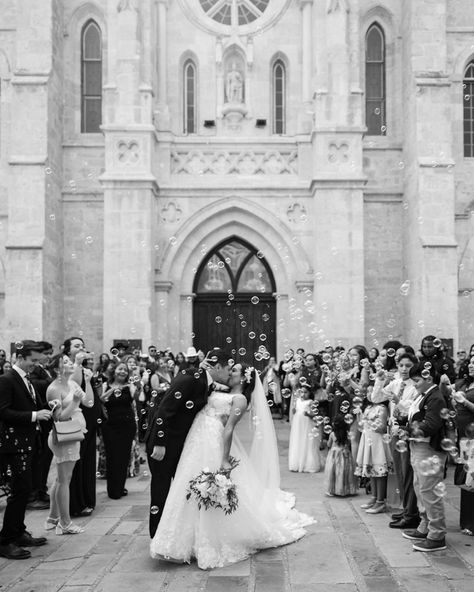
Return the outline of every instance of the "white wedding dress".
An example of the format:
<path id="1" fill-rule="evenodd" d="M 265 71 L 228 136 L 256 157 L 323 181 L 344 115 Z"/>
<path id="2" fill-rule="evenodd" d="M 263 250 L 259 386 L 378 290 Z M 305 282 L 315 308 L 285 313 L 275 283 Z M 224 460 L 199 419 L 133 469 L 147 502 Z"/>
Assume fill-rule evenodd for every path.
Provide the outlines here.
<path id="1" fill-rule="evenodd" d="M 221 509 L 213 508 L 199 510 L 195 498 L 185 499 L 189 482 L 205 468 L 214 471 L 220 469 L 223 453 L 223 430 L 231 409 L 233 394 L 215 392 L 209 397 L 207 405 L 198 413 L 188 434 L 175 476 L 171 486 L 159 525 L 150 547 L 151 557 L 189 563 L 194 557 L 201 569 L 215 568 L 243 560 L 260 549 L 275 547 L 296 541 L 305 534 L 304 526 L 315 522 L 312 518 L 293 509 L 294 497 L 278 489 L 264 489 L 242 445 L 234 432 L 231 455 L 240 460 L 240 464 L 231 472 L 231 478 L 236 485 L 239 502 L 238 507 L 232 514 L 226 516 Z"/>

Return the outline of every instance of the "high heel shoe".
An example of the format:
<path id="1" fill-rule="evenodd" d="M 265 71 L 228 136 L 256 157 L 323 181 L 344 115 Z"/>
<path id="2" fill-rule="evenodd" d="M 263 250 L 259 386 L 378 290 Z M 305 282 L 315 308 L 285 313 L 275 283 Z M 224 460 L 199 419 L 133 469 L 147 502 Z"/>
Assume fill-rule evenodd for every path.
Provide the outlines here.
<path id="1" fill-rule="evenodd" d="M 45 522 L 44 525 L 44 529 L 47 531 L 55 529 L 55 528 L 59 522 L 59 518 L 56 518 L 48 517 Z"/>
<path id="2" fill-rule="evenodd" d="M 84 530 L 83 528 L 75 524 L 71 521 L 68 525 L 64 526 L 63 527 L 59 521 L 58 522 L 56 526 L 56 535 L 79 534 L 85 531 Z"/>

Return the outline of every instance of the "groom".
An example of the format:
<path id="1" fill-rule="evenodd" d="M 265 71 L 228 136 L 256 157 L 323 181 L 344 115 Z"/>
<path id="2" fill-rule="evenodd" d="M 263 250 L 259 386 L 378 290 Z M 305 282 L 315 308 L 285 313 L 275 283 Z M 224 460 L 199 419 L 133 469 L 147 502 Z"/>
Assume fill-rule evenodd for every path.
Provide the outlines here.
<path id="1" fill-rule="evenodd" d="M 144 438 L 151 475 L 151 496 L 149 529 L 151 538 L 153 538 L 159 523 L 170 487 L 172 478 L 174 477 L 186 437 L 196 415 L 206 405 L 208 396 L 212 392 L 214 381 L 227 385 L 229 381 L 231 368 L 229 362 L 229 355 L 219 348 L 215 348 L 208 353 L 206 360 L 206 370 L 193 368 L 180 372 L 172 381 L 159 406 L 150 413 L 147 431 Z"/>

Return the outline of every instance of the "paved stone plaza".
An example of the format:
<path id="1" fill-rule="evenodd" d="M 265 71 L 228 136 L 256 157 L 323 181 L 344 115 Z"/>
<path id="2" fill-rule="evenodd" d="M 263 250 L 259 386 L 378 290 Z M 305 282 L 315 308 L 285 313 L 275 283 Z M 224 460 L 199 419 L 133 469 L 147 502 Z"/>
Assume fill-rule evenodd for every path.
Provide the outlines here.
<path id="1" fill-rule="evenodd" d="M 288 423 L 276 421 L 281 453 L 282 487 L 297 494 L 297 508 L 313 515 L 318 523 L 308 528 L 308 535 L 300 541 L 287 547 L 263 552 L 244 562 L 212 571 L 201 571 L 195 565 L 181 566 L 153 560 L 149 557 L 147 528 L 149 476 L 147 470 L 138 478 L 127 480 L 129 495 L 118 501 L 108 500 L 105 491 L 105 482 L 98 479 L 98 505 L 92 517 L 82 520 L 87 532 L 78 536 L 62 537 L 51 534 L 47 545 L 32 550 L 32 558 L 24 561 L 0 560 L 0 592 L 129 592 L 353 592 L 365 591 L 382 592 L 403 591 L 418 592 L 471 592 L 474 584 L 474 539 L 461 535 L 457 527 L 459 490 L 452 485 L 452 469 L 447 478 L 448 492 L 446 500 L 448 524 L 448 550 L 428 555 L 411 551 L 411 543 L 401 537 L 400 532 L 388 529 L 389 515 L 368 515 L 359 508 L 364 495 L 348 499 L 329 498 L 324 495 L 323 474 L 294 474 L 287 471 Z M 26 524 L 35 536 L 41 534 L 46 512 L 28 512 Z"/>

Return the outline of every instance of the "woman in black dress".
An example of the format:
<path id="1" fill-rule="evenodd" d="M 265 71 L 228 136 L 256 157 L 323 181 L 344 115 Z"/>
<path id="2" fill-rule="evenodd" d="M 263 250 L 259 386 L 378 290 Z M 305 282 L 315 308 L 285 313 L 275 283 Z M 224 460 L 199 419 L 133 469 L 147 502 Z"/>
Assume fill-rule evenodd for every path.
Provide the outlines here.
<path id="1" fill-rule="evenodd" d="M 132 444 L 136 431 L 136 424 L 133 406 L 133 399 L 132 386 L 129 382 L 129 371 L 126 363 L 119 363 L 115 369 L 111 381 L 103 385 L 103 393 L 100 397 L 107 411 L 107 419 L 102 425 L 102 433 L 105 447 L 106 465 L 107 491 L 109 498 L 118 499 L 127 494 L 125 485 Z"/>
<path id="2" fill-rule="evenodd" d="M 70 484 L 70 516 L 88 516 L 92 513 L 96 503 L 96 444 L 97 422 L 100 416 L 100 402 L 97 394 L 91 386 L 92 371 L 87 368 L 83 367 L 82 372 L 83 378 L 81 387 L 86 393 L 88 401 L 94 400 L 93 406 L 80 404 L 86 424 L 86 430 L 85 437 L 80 446 L 80 458 L 76 463 Z M 85 353 L 85 345 L 82 337 L 71 337 L 63 343 L 63 353 L 76 363 L 76 355 L 80 352 Z"/>

